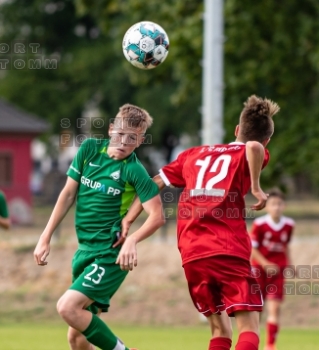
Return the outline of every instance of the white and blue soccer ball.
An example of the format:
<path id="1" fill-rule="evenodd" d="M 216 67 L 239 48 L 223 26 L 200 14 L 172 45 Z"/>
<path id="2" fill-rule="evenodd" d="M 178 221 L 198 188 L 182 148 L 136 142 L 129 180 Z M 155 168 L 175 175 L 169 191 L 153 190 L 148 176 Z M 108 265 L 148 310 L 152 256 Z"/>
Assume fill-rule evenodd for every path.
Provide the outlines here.
<path id="1" fill-rule="evenodd" d="M 147 21 L 143 21 L 135 24 L 128 29 L 124 37 L 122 46 L 124 55 L 129 62 L 136 67 L 142 69 L 151 69 L 155 68 L 165 60 L 168 54 L 169 46 L 169 39 L 165 31 L 162 27 L 155 23 Z"/>

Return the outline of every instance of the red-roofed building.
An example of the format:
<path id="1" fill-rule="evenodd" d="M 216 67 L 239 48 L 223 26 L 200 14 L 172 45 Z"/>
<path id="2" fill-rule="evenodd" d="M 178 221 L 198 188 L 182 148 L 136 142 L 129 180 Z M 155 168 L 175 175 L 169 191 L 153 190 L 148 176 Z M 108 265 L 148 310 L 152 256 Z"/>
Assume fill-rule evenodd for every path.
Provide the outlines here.
<path id="1" fill-rule="evenodd" d="M 49 123 L 23 111 L 3 100 L 0 100 L 0 188 L 5 194 L 7 198 L 11 217 L 13 222 L 24 224 L 28 224 L 32 222 L 32 199 L 30 187 L 30 178 L 32 171 L 31 146 L 31 141 L 40 134 L 46 132 L 49 128 Z"/>

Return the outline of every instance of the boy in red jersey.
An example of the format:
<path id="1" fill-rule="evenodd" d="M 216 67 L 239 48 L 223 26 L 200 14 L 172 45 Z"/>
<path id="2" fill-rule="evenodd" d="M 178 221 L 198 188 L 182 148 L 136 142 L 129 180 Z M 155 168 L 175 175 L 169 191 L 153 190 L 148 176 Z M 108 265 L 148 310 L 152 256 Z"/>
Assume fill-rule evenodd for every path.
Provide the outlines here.
<path id="1" fill-rule="evenodd" d="M 247 232 L 245 220 L 245 204 L 244 197 L 250 188 L 257 201 L 252 207 L 255 211 L 264 208 L 268 196 L 261 189 L 259 181 L 261 170 L 268 163 L 269 153 L 265 148 L 274 130 L 273 116 L 279 111 L 278 105 L 269 100 L 253 96 L 249 97 L 240 116 L 239 124 L 235 128 L 236 141 L 228 144 L 193 147 L 181 153 L 176 160 L 162 168 L 154 180 L 161 189 L 166 186 L 185 187 L 179 199 L 177 224 L 178 244 L 191 297 L 197 310 L 207 317 L 211 326 L 212 336 L 209 346 L 209 350 L 229 350 L 231 346 L 232 329 L 229 319 L 226 315 L 235 316 L 240 336 L 235 350 L 257 350 L 259 342 L 259 313 L 263 305 L 261 292 L 253 290 L 256 280 L 252 277 L 250 264 L 251 246 L 250 238 Z M 125 240 L 129 226 L 136 218 L 142 210 L 140 203 L 136 199 L 122 223 L 122 235 Z M 122 250 L 117 262 L 125 269 L 127 265 L 134 262 L 136 251 L 127 244 Z"/>
<path id="2" fill-rule="evenodd" d="M 290 241 L 294 227 L 294 221 L 282 215 L 285 208 L 285 201 L 283 193 L 278 188 L 270 191 L 266 206 L 267 214 L 254 220 L 251 232 L 252 246 L 252 264 L 254 267 L 254 272 L 261 289 L 264 299 L 267 300 L 267 309 L 268 313 L 267 320 L 267 340 L 265 350 L 275 350 L 275 342 L 279 327 L 279 321 L 280 305 L 283 300 L 284 270 L 289 264 L 289 249 L 288 245 Z"/>

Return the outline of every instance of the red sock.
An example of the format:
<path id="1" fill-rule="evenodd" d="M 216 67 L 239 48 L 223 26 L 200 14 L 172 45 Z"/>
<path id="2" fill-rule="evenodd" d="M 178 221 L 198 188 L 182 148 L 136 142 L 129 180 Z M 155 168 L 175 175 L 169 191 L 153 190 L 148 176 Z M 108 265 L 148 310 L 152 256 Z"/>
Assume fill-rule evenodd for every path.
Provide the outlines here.
<path id="1" fill-rule="evenodd" d="M 267 322 L 267 345 L 271 345 L 275 344 L 276 339 L 279 328 L 278 324 L 271 323 Z"/>
<path id="2" fill-rule="evenodd" d="M 229 350 L 231 349 L 232 341 L 231 339 L 223 337 L 217 337 L 210 340 L 209 350 Z"/>
<path id="3" fill-rule="evenodd" d="M 259 340 L 259 338 L 257 334 L 253 332 L 244 332 L 239 335 L 238 342 L 235 348 L 235 350 L 258 350 Z"/>

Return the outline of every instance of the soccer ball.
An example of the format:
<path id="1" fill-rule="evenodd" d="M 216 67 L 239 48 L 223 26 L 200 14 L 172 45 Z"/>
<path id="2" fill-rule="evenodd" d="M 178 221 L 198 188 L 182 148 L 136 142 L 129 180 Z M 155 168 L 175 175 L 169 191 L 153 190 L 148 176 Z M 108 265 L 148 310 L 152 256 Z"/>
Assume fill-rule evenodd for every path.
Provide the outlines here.
<path id="1" fill-rule="evenodd" d="M 155 68 L 163 62 L 167 57 L 169 46 L 169 39 L 166 33 L 162 27 L 155 23 L 146 21 L 135 24 L 128 29 L 124 37 L 122 46 L 124 55 L 131 64 L 141 69 L 151 69 Z"/>

